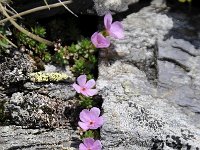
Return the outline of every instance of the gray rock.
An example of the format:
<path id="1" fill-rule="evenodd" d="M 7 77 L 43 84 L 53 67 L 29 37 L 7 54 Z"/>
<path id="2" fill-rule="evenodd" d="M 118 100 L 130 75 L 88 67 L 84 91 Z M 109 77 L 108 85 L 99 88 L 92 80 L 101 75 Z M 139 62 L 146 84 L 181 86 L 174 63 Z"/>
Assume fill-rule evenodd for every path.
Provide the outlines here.
<path id="1" fill-rule="evenodd" d="M 48 73 L 51 72 L 60 72 L 65 73 L 70 76 L 73 77 L 73 73 L 70 71 L 70 67 L 69 66 L 65 66 L 65 68 L 58 66 L 47 64 L 45 65 L 44 66 L 45 70 L 43 71 Z"/>
<path id="2" fill-rule="evenodd" d="M 18 54 L 15 54 L 12 58 L 6 57 L 4 63 L 3 61 L 0 65 L 0 81 L 1 85 L 5 86 L 7 87 L 12 86 L 13 83 L 17 83 L 22 82 L 27 80 L 27 74 L 36 70 L 36 66 L 33 64 L 35 63 L 28 55 L 24 54 L 22 54 L 18 52 Z"/>
<path id="3" fill-rule="evenodd" d="M 77 116 L 78 111 L 76 107 L 77 105 L 77 101 L 74 97 L 76 93 L 72 87 L 71 82 L 57 80 L 59 77 L 51 75 L 57 79 L 52 81 L 38 82 L 31 82 L 29 75 L 37 70 L 36 63 L 29 55 L 15 51 L 6 57 L 1 55 L 0 74 L 0 125 L 5 125 L 0 127 L 0 149 L 6 150 L 11 149 L 60 149 L 64 148 L 70 150 L 76 149 L 79 142 L 77 130 L 72 130 L 72 128 L 76 129 L 75 121 Z M 61 68 L 52 71 L 52 66 L 50 66 L 45 70 L 45 74 L 53 74 L 55 71 L 65 73 L 71 77 L 71 72 L 67 71 L 67 69 L 61 70 Z M 7 126 L 10 125 L 18 125 L 18 127 L 14 126 Z"/>
<path id="4" fill-rule="evenodd" d="M 36 92 L 30 92 L 27 94 L 17 92 L 19 93 L 14 93 L 11 98 L 10 101 L 5 104 L 5 111 L 8 116 L 8 117 L 13 124 L 28 127 L 35 128 L 42 127 L 55 128 L 60 127 L 65 128 L 69 126 L 70 118 L 72 114 L 65 114 L 66 108 L 67 107 L 72 109 L 73 106 L 71 106 L 75 101 L 73 103 L 70 101 L 65 102 L 58 98 L 53 98 L 43 95 L 45 94 L 40 94 Z"/>
<path id="5" fill-rule="evenodd" d="M 32 91 L 32 90 L 36 91 L 41 94 L 44 94 L 51 98 L 55 98 L 64 100 L 65 101 L 69 99 L 74 97 L 76 93 L 76 92 L 72 86 L 71 82 L 70 84 L 64 83 L 38 83 L 28 82 L 24 84 L 24 87 L 28 90 Z"/>
<path id="6" fill-rule="evenodd" d="M 14 51 L 11 55 L 1 59 L 2 63 L 0 65 L 0 119 L 2 122 L 2 124 L 12 124 L 34 128 L 43 127 L 55 128 L 61 126 L 66 128 L 69 124 L 73 115 L 71 114 L 64 114 L 67 112 L 74 113 L 76 104 L 75 106 L 76 101 L 72 100 L 76 93 L 74 89 L 72 88 L 71 83 L 57 80 L 60 77 L 55 76 L 56 80 L 52 81 L 40 82 L 41 83 L 30 82 L 30 78 L 29 75 L 33 73 L 37 69 L 36 64 L 29 55 Z M 71 73 L 67 69 L 63 70 L 61 75 L 65 75 L 65 73 L 69 73 L 65 76 L 71 76 Z M 48 72 L 53 69 L 46 69 L 45 75 L 52 74 L 52 72 Z M 58 72 L 62 70 L 59 67 L 59 70 L 53 70 Z"/>
<path id="7" fill-rule="evenodd" d="M 200 136 L 199 138 L 200 131 L 194 124 L 193 120 L 190 118 L 191 116 L 184 114 L 178 106 L 171 103 L 166 99 L 158 97 L 159 93 L 156 88 L 149 84 L 145 75 L 145 73 L 137 69 L 136 67 L 117 61 L 109 67 L 105 68 L 111 73 L 106 76 L 101 76 L 99 77 L 97 86 L 101 92 L 103 96 L 104 101 L 103 105 L 104 115 L 106 122 L 101 130 L 101 135 L 103 144 L 105 149 L 113 150 L 120 146 L 119 150 L 127 149 L 132 150 L 133 148 L 140 149 L 148 149 L 158 147 L 164 147 L 164 149 L 171 148 L 180 147 L 184 149 L 189 148 L 191 145 L 193 149 L 200 146 L 199 144 Z"/>
<path id="8" fill-rule="evenodd" d="M 173 15 L 168 16 L 164 14 L 156 13 L 153 5 L 143 9 L 140 12 L 132 14 L 122 21 L 125 31 L 126 36 L 124 40 L 115 40 L 111 38 L 113 45 L 112 49 L 108 50 L 115 52 L 115 56 L 111 59 L 101 58 L 99 65 L 99 76 L 97 82 L 97 87 L 104 101 L 103 106 L 105 122 L 101 130 L 101 138 L 105 150 L 133 150 L 160 149 L 164 150 L 173 149 L 190 149 L 195 150 L 200 148 L 200 128 L 199 124 L 200 117 L 199 113 L 200 103 L 199 69 L 200 65 L 199 60 L 199 48 L 198 42 L 193 43 L 186 41 L 188 35 L 181 34 L 182 39 L 176 39 L 174 29 L 184 30 L 174 20 Z M 193 40 L 197 41 L 196 37 L 194 35 Z"/>
<path id="9" fill-rule="evenodd" d="M 199 89 L 199 75 L 198 77 L 200 66 L 200 49 L 196 49 L 193 45 L 188 42 L 181 39 L 177 39 L 171 38 L 169 40 L 163 41 L 158 42 L 158 58 L 157 62 L 159 70 L 158 83 L 158 85 L 162 87 L 163 88 L 159 91 L 163 91 L 160 93 L 167 93 L 164 98 L 167 98 L 180 105 L 181 106 L 186 107 L 186 110 L 190 109 L 192 111 L 198 113 L 200 112 L 200 96 L 199 98 L 200 93 L 198 89 Z"/>
<path id="10" fill-rule="evenodd" d="M 173 27 L 173 23 L 171 18 L 167 17 L 167 15 L 163 14 L 159 14 L 150 10 L 146 9 L 144 9 L 144 10 L 137 13 L 134 13 L 127 16 L 127 18 L 122 21 L 122 23 L 125 29 L 125 38 L 122 40 L 115 40 L 111 38 L 113 45 L 113 47 L 111 47 L 111 50 L 116 52 L 116 56 L 112 56 L 112 59 L 117 59 L 124 58 L 120 61 L 125 61 L 129 63 L 132 63 L 139 68 L 146 71 L 147 77 L 154 82 L 152 78 L 156 76 L 156 69 L 155 71 L 156 63 L 154 55 L 155 57 L 155 52 L 154 50 L 156 45 L 155 44 L 158 38 L 159 39 L 163 39 L 165 34 L 167 34 L 169 30 Z"/>
<path id="11" fill-rule="evenodd" d="M 45 129 L 23 129 L 22 127 L 14 126 L 0 126 L 0 133 L 1 131 L 0 140 L 0 149 L 2 150 L 17 149 L 24 149 L 28 150 L 39 149 L 53 149 L 58 150 L 62 149 L 73 150 L 77 149 L 78 145 L 76 144 L 80 142 L 78 137 L 76 131 L 70 128 L 66 129 L 57 129 L 53 130 Z"/>
<path id="12" fill-rule="evenodd" d="M 94 2 L 94 6 L 96 11 L 98 15 L 102 16 L 106 14 L 106 13 L 110 11 L 117 12 L 122 12 L 128 10 L 128 6 L 131 4 L 137 3 L 140 0 L 93 0 Z"/>

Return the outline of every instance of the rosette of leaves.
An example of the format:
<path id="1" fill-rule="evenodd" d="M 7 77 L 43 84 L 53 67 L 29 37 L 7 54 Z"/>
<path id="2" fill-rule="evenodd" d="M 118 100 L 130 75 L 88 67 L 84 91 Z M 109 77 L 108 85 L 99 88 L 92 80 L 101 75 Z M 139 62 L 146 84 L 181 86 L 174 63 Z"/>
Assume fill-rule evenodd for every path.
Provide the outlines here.
<path id="1" fill-rule="evenodd" d="M 56 53 L 54 55 L 53 61 L 58 64 L 62 66 L 64 65 L 68 65 L 69 63 L 69 57 L 70 59 L 69 55 L 70 57 L 68 50 L 67 51 L 67 46 L 64 47 L 60 46 Z"/>
<path id="2" fill-rule="evenodd" d="M 71 66 L 71 71 L 77 76 L 81 74 L 85 74 L 89 77 L 87 78 L 91 78 L 93 77 L 92 73 L 94 70 L 97 64 L 97 58 L 96 53 L 97 49 L 93 46 L 90 40 L 86 39 L 83 39 L 76 44 L 72 44 L 71 46 L 61 47 L 60 48 L 56 53 L 54 56 L 54 61 L 59 64 L 63 65 L 68 64 Z"/>
<path id="3" fill-rule="evenodd" d="M 38 56 L 40 58 L 45 62 L 47 62 L 51 61 L 51 57 L 52 57 L 50 53 L 47 50 L 47 45 L 43 43 L 38 42 L 29 37 L 25 34 L 21 32 L 17 31 L 16 32 L 16 36 L 18 45 L 22 45 L 28 48 L 33 51 L 34 56 Z M 41 37 L 45 37 L 46 33 L 46 29 L 40 26 L 34 26 L 36 27 L 32 27 L 31 30 L 32 33 Z"/>
<path id="4" fill-rule="evenodd" d="M 72 46 L 68 48 L 70 53 L 73 53 L 74 55 L 73 59 L 74 63 L 74 64 L 71 69 L 72 69 L 72 73 L 73 71 L 76 75 L 85 74 L 89 76 L 90 76 L 91 79 L 91 74 L 94 70 L 97 64 L 96 49 L 92 44 L 90 40 L 86 39 L 83 39 L 83 40 L 79 42 L 75 45 L 72 45 Z"/>

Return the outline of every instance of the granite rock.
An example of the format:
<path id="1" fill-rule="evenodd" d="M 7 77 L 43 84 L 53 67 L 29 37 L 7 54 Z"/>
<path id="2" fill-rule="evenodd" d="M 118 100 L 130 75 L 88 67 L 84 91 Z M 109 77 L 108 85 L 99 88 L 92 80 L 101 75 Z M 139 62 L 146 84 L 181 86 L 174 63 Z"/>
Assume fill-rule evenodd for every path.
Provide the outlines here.
<path id="1" fill-rule="evenodd" d="M 0 72 L 0 126 L 0 134 L 1 132 L 0 141 L 0 149 L 60 149 L 64 148 L 71 149 L 76 149 L 79 142 L 78 135 L 74 122 L 76 122 L 78 110 L 77 109 L 77 101 L 74 97 L 76 93 L 72 86 L 72 80 L 68 81 L 50 80 L 43 82 L 31 82 L 30 76 L 33 72 L 38 71 L 36 62 L 28 55 L 21 53 L 18 50 L 11 54 L 3 57 L 1 57 Z M 45 75 L 49 75 L 61 72 L 70 76 L 73 75 L 65 68 L 61 69 L 48 65 L 45 70 Z M 12 125 L 18 125 L 16 126 L 10 126 Z"/>
<path id="2" fill-rule="evenodd" d="M 97 86 L 104 99 L 103 107 L 104 113 L 104 117 L 106 121 L 101 130 L 101 136 L 104 147 L 104 149 L 112 150 L 116 149 L 121 150 L 125 149 L 129 150 L 136 149 L 173 149 L 180 148 L 185 149 L 190 148 L 195 149 L 200 146 L 199 144 L 200 136 L 199 138 L 200 130 L 195 123 L 189 114 L 187 115 L 183 112 L 181 108 L 164 98 L 160 98 L 160 94 L 154 86 L 149 83 L 144 72 L 134 66 L 117 61 L 110 66 L 106 68 L 107 75 L 100 75 Z"/>
<path id="3" fill-rule="evenodd" d="M 106 13 L 111 11 L 112 12 L 122 12 L 128 10 L 128 6 L 132 4 L 136 3 L 140 0 L 93 0 L 94 2 L 94 7 L 98 15 L 102 16 L 106 14 Z"/>
<path id="4" fill-rule="evenodd" d="M 0 126 L 1 135 L 0 136 L 0 149 L 6 150 L 11 149 L 24 149 L 28 150 L 39 149 L 53 149 L 58 150 L 62 149 L 73 150 L 77 149 L 78 145 L 76 144 L 80 142 L 78 137 L 76 131 L 70 128 L 64 129 L 57 129 L 53 130 L 45 129 L 23 129 L 22 127 L 18 126 Z"/>
<path id="5" fill-rule="evenodd" d="M 27 74 L 31 72 L 32 72 L 37 69 L 37 68 L 34 63 L 35 63 L 32 58 L 25 54 L 23 54 L 17 51 L 14 51 L 17 53 L 12 57 L 8 57 L 4 58 L 5 62 L 4 60 L 0 65 L 0 84 L 3 86 L 8 87 L 13 85 L 11 84 L 20 83 L 20 82 L 22 83 L 27 80 Z"/>
<path id="6" fill-rule="evenodd" d="M 200 102 L 199 70 L 200 65 L 199 60 L 200 44 L 198 44 L 199 37 L 195 35 L 190 39 L 188 35 L 178 31 L 184 31 L 183 27 L 188 26 L 194 29 L 200 27 L 196 24 L 189 24 L 189 19 L 185 15 L 184 19 L 187 24 L 183 26 L 176 18 L 175 14 L 168 13 L 167 11 L 158 12 L 152 2 L 152 5 L 141 10 L 139 12 L 128 15 L 122 22 L 125 29 L 125 39 L 121 40 L 116 40 L 111 38 L 113 45 L 109 50 L 116 54 L 108 59 L 104 57 L 100 58 L 99 65 L 99 76 L 97 82 L 97 87 L 104 101 L 102 106 L 104 113 L 103 115 L 106 121 L 101 130 L 101 138 L 105 150 L 130 150 L 137 149 L 139 150 L 154 149 L 166 150 L 170 149 L 188 149 L 195 150 L 200 148 L 200 129 L 199 122 L 200 118 L 199 113 Z M 179 38 L 176 36 L 179 32 Z"/>
<path id="7" fill-rule="evenodd" d="M 43 127 L 54 128 L 60 127 L 64 128 L 69 125 L 69 121 L 65 115 L 64 116 L 65 108 L 69 105 L 68 103 L 57 98 L 51 98 L 47 96 L 39 94 L 40 93 L 34 92 L 29 92 L 28 94 L 17 92 L 19 93 L 13 93 L 11 98 L 5 105 L 5 112 L 7 115 L 11 123 L 17 125 L 32 128 L 39 128 Z"/>

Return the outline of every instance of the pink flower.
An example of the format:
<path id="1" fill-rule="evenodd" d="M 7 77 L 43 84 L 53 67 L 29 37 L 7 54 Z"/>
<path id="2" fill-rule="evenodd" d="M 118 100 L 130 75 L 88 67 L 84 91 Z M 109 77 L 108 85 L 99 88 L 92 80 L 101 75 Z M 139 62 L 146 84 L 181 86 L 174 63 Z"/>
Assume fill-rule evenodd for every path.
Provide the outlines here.
<path id="1" fill-rule="evenodd" d="M 79 145 L 79 150 L 101 150 L 102 146 L 101 142 L 98 140 L 95 141 L 94 139 L 90 138 L 86 138 L 82 141 L 84 142 Z"/>
<path id="2" fill-rule="evenodd" d="M 94 79 L 92 79 L 86 82 L 86 75 L 80 75 L 77 79 L 78 84 L 75 83 L 72 85 L 73 87 L 77 92 L 78 93 L 80 93 L 88 97 L 91 96 L 96 95 L 98 91 L 96 89 L 92 89 L 95 85 L 96 84 Z"/>
<path id="3" fill-rule="evenodd" d="M 122 22 L 116 21 L 113 23 L 112 24 L 112 19 L 113 21 L 111 14 L 109 13 L 105 15 L 104 18 L 104 25 L 108 34 L 113 37 L 116 38 L 120 39 L 124 38 L 124 32 L 123 27 L 121 23 Z"/>
<path id="4" fill-rule="evenodd" d="M 100 114 L 100 109 L 96 107 L 92 107 L 94 108 L 91 108 L 91 110 L 86 109 L 82 110 L 79 116 L 79 117 L 81 121 L 78 122 L 78 124 L 82 129 L 86 131 L 86 130 L 91 129 L 96 129 L 102 126 L 104 122 L 103 119 L 102 115 L 101 117 Z"/>
<path id="5" fill-rule="evenodd" d="M 106 48 L 110 46 L 110 42 L 109 39 L 105 38 L 101 33 L 96 32 L 91 36 L 91 40 L 93 44 L 96 48 Z"/>

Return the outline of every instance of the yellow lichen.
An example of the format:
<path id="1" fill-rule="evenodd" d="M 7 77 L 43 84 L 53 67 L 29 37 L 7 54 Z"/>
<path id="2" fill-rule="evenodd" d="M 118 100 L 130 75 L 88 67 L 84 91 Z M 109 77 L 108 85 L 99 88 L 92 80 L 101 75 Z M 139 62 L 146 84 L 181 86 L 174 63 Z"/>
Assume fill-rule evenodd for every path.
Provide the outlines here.
<path id="1" fill-rule="evenodd" d="M 66 80 L 71 81 L 73 80 L 73 77 L 65 73 L 55 72 L 37 72 L 35 73 L 30 73 L 29 76 L 30 80 L 34 82 L 47 82 L 51 81 L 55 82 L 62 81 Z"/>
<path id="2" fill-rule="evenodd" d="M 193 1 L 191 0 L 179 0 L 179 2 L 186 2 L 186 1 L 190 3 Z"/>

